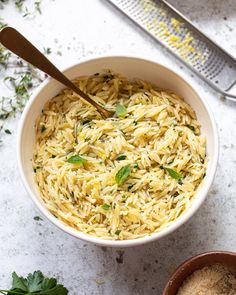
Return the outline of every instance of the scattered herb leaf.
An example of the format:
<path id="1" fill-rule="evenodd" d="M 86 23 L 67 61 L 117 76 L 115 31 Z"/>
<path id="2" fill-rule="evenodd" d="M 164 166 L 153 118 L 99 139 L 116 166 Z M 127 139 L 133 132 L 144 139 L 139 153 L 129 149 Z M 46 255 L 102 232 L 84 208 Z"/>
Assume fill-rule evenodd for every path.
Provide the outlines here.
<path id="1" fill-rule="evenodd" d="M 179 173 L 172 169 L 167 167 L 163 167 L 168 173 L 171 177 L 177 180 L 181 180 L 183 177 L 181 173 Z"/>
<path id="2" fill-rule="evenodd" d="M 126 159 L 126 155 L 120 155 L 115 159 L 119 161 L 121 160 L 125 160 Z"/>
<path id="3" fill-rule="evenodd" d="M 101 206 L 103 210 L 108 211 L 110 209 L 110 205 L 109 205 L 105 203 Z"/>
<path id="4" fill-rule="evenodd" d="M 127 179 L 131 172 L 130 164 L 129 164 L 125 166 L 120 169 L 117 173 L 115 177 L 115 180 L 118 185 L 122 185 Z"/>
<path id="5" fill-rule="evenodd" d="M 83 120 L 82 125 L 86 125 L 86 124 L 90 123 L 90 120 L 85 120 L 87 121 L 84 121 Z"/>
<path id="6" fill-rule="evenodd" d="M 179 179 L 178 182 L 179 185 L 182 185 L 183 183 L 182 179 Z"/>
<path id="7" fill-rule="evenodd" d="M 51 48 L 47 47 L 48 48 L 43 48 L 43 52 L 46 56 L 47 55 L 51 54 L 52 50 L 51 52 Z"/>
<path id="8" fill-rule="evenodd" d="M 121 232 L 121 230 L 116 230 L 115 233 L 117 235 L 119 235 Z"/>
<path id="9" fill-rule="evenodd" d="M 83 164 L 87 162 L 87 160 L 83 158 L 79 155 L 74 155 L 72 156 L 68 159 L 67 160 L 68 163 L 75 164 Z"/>
<path id="10" fill-rule="evenodd" d="M 39 14 L 42 14 L 41 7 L 41 0 L 38 0 L 34 2 L 36 12 L 37 10 Z"/>
<path id="11" fill-rule="evenodd" d="M 124 118 L 125 117 L 127 112 L 126 108 L 122 105 L 121 104 L 117 104 L 116 107 L 116 115 L 121 118 Z"/>
<path id="12" fill-rule="evenodd" d="M 133 166 L 134 169 L 138 169 L 138 164 L 136 162 Z"/>
<path id="13" fill-rule="evenodd" d="M 45 130 L 46 132 L 46 128 L 45 125 L 42 125 L 41 128 L 41 132 L 42 134 Z"/>
<path id="14" fill-rule="evenodd" d="M 40 220 L 44 220 L 39 216 L 34 216 L 34 220 L 39 221 Z"/>
<path id="15" fill-rule="evenodd" d="M 186 127 L 187 127 L 194 132 L 195 132 L 195 127 L 191 125 L 186 125 Z"/>
<path id="16" fill-rule="evenodd" d="M 134 185 L 135 184 L 132 184 L 128 185 L 128 191 L 131 190 Z"/>
<path id="17" fill-rule="evenodd" d="M 12 133 L 9 129 L 5 129 L 4 132 L 7 134 L 12 134 Z"/>

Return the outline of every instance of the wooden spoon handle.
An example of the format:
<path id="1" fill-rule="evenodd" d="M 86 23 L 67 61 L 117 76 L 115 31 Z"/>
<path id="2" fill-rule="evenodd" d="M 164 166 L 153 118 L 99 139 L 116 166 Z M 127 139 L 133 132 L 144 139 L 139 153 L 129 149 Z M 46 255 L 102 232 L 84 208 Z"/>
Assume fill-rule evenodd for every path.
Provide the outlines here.
<path id="1" fill-rule="evenodd" d="M 0 42 L 8 49 L 20 57 L 34 66 L 47 74 L 75 92 L 95 107 L 103 116 L 107 117 L 111 116 L 110 112 L 105 109 L 98 104 L 87 95 L 83 92 L 73 83 L 56 67 L 52 63 L 32 44 L 22 35 L 18 31 L 11 27 L 4 27 L 0 32 Z"/>

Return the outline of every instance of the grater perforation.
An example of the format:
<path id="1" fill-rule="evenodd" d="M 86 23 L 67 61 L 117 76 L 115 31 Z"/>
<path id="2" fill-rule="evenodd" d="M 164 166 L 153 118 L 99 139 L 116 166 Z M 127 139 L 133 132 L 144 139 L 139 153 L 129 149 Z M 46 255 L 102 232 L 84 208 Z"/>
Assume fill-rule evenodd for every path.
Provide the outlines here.
<path id="1" fill-rule="evenodd" d="M 231 98 L 236 98 L 236 95 L 229 94 L 227 90 L 231 88 L 236 82 L 236 63 L 235 59 L 218 46 L 194 26 L 190 21 L 164 0 L 107 0 L 110 2 L 132 20 L 136 24 L 152 36 L 157 41 L 164 46 L 201 78 L 220 93 Z"/>

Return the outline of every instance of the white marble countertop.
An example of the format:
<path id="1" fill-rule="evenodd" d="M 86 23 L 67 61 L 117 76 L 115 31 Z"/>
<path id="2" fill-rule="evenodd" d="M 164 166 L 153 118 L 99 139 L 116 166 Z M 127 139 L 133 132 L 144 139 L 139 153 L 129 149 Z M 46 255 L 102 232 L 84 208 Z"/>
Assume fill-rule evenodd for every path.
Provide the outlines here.
<path id="1" fill-rule="evenodd" d="M 14 131 L 12 135 L 4 135 L 4 142 L 0 148 L 0 278 L 0 287 L 9 287 L 11 272 L 15 271 L 23 275 L 38 269 L 48 275 L 57 276 L 70 290 L 70 294 L 83 295 L 102 294 L 106 295 L 137 294 L 160 295 L 164 285 L 171 272 L 184 260 L 190 256 L 204 251 L 216 249 L 236 251 L 236 179 L 235 175 L 236 161 L 236 104 L 228 101 L 222 101 L 214 91 L 184 68 L 180 69 L 181 64 L 113 8 L 104 0 L 42 0 L 42 14 L 34 18 L 23 18 L 10 3 L 0 14 L 8 23 L 20 30 L 38 46 L 52 48 L 51 60 L 61 68 L 65 67 L 82 59 L 103 55 L 133 55 L 160 61 L 189 76 L 192 82 L 212 108 L 218 125 L 220 140 L 220 156 L 216 178 L 206 201 L 194 217 L 185 225 L 169 236 L 151 244 L 131 249 L 118 249 L 103 248 L 88 244 L 69 236 L 58 229 L 42 216 L 42 220 L 34 220 L 34 216 L 40 215 L 27 194 L 21 182 L 16 161 L 16 133 L 19 118 L 11 119 L 6 126 Z M 236 11 L 235 0 L 194 1 L 190 0 L 170 0 L 174 5 L 194 21 L 195 24 L 236 57 Z"/>

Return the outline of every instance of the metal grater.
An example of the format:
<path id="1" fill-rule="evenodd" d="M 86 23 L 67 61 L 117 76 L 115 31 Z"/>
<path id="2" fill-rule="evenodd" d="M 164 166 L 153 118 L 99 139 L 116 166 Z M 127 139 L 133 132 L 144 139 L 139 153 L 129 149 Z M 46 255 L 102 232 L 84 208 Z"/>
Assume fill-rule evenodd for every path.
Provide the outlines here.
<path id="1" fill-rule="evenodd" d="M 232 99 L 236 99 L 236 95 L 227 92 L 233 87 L 236 82 L 236 60 L 223 49 L 217 45 L 200 31 L 185 17 L 172 6 L 164 0 L 108 0 L 116 7 L 131 19 L 135 24 L 139 25 L 142 29 L 148 33 L 157 41 L 163 45 L 173 54 L 208 84 L 224 96 Z"/>

